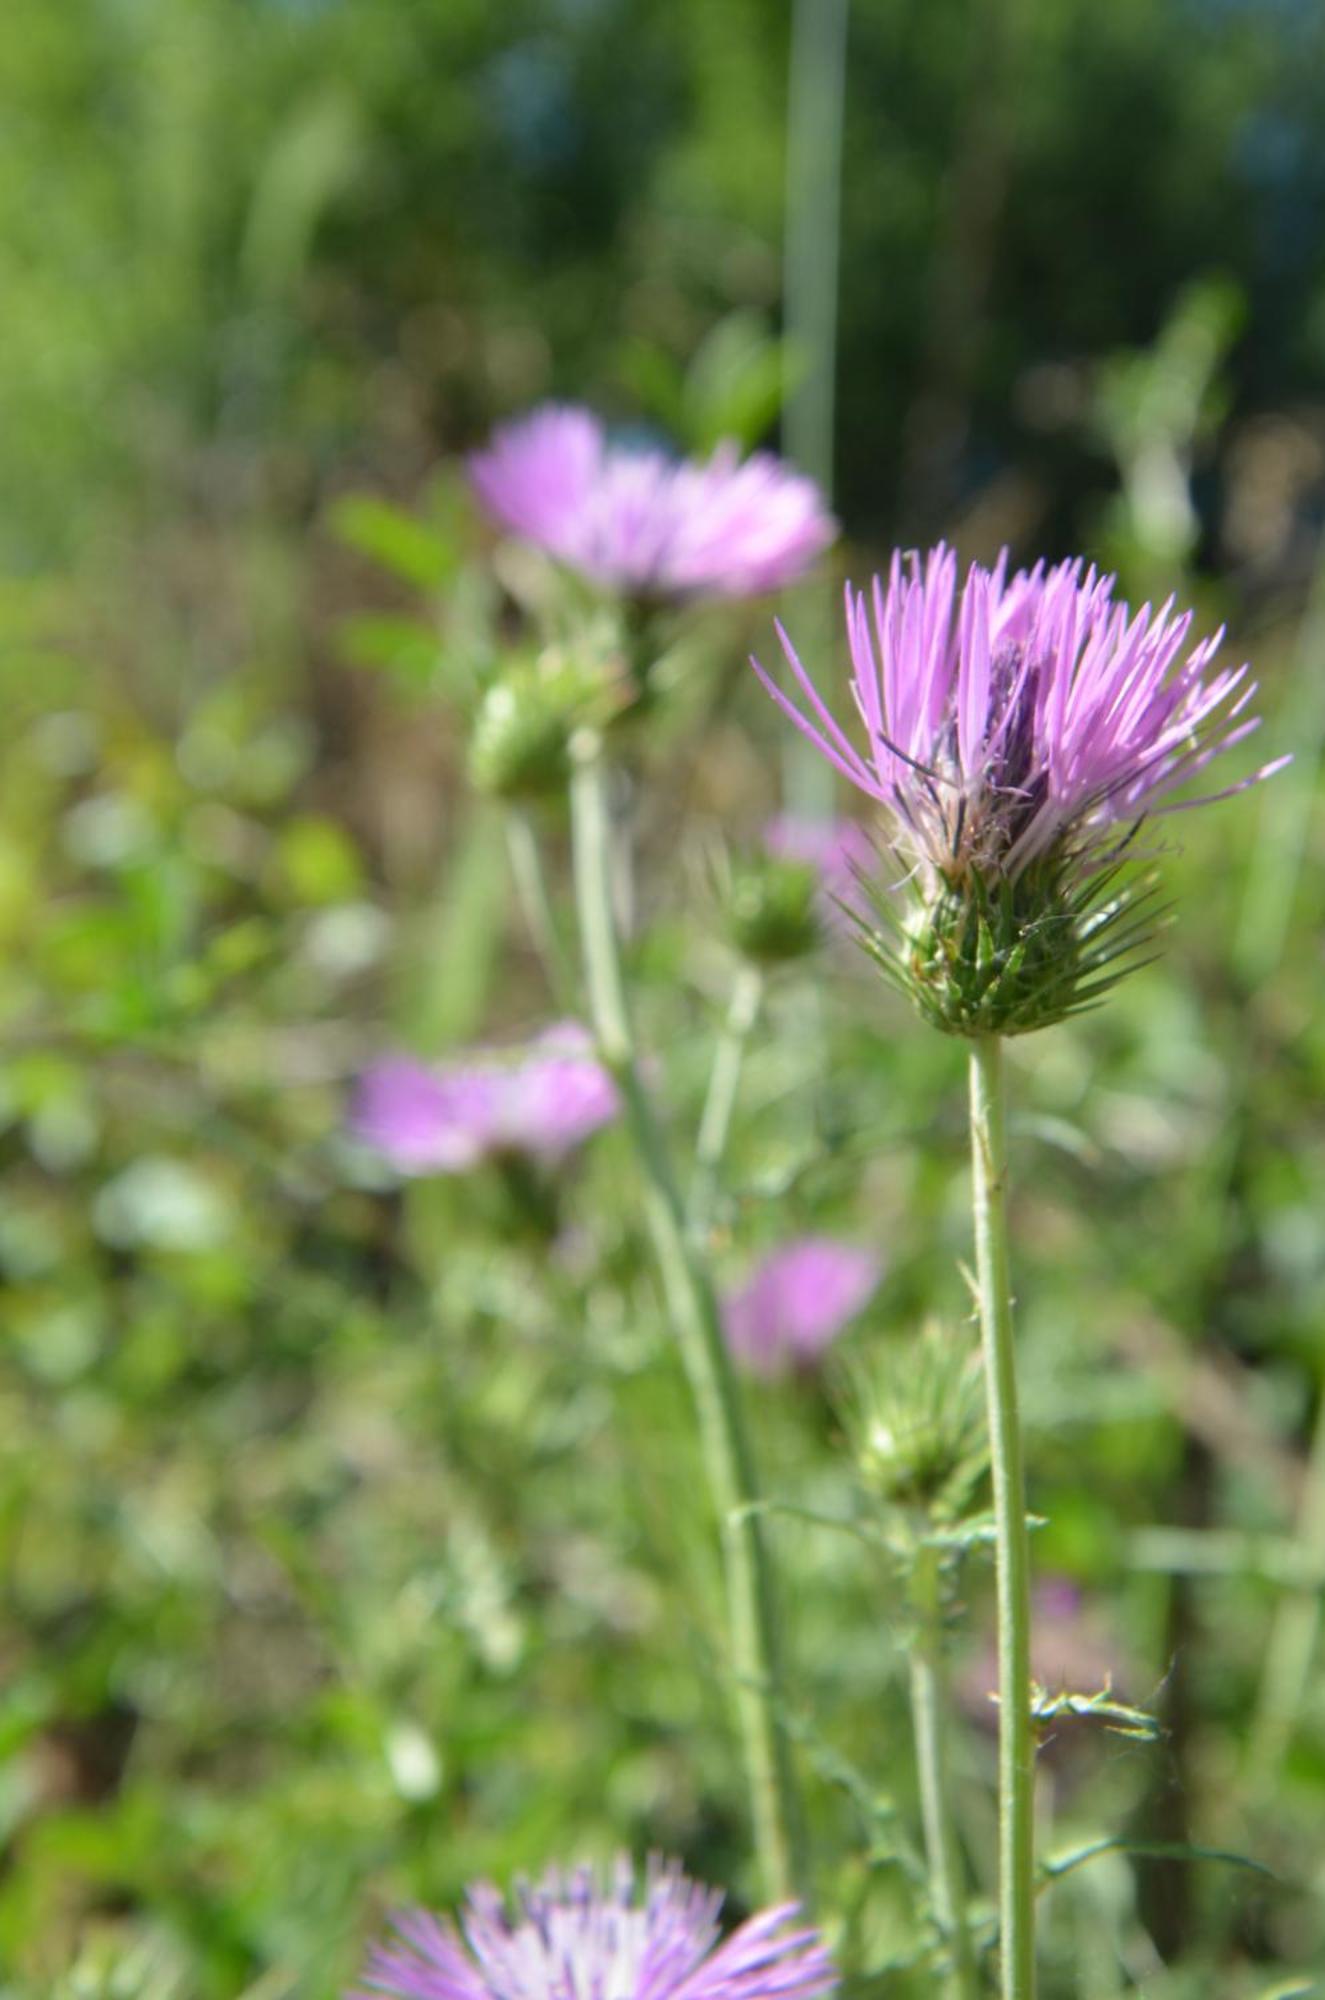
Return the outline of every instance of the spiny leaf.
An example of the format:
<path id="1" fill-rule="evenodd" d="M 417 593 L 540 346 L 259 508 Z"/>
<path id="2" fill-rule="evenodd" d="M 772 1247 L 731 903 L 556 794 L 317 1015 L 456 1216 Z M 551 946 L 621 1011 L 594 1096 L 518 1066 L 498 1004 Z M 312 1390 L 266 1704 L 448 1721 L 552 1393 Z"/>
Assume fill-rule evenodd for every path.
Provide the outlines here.
<path id="1" fill-rule="evenodd" d="M 1032 1691 L 1032 1719 L 1038 1726 L 1047 1727 L 1064 1718 L 1099 1721 L 1112 1732 L 1137 1740 L 1156 1741 L 1162 1736 L 1162 1729 L 1156 1718 L 1145 1711 L 1115 1700 L 1108 1686 L 1088 1695 L 1067 1691 L 1051 1696 L 1038 1686 Z"/>

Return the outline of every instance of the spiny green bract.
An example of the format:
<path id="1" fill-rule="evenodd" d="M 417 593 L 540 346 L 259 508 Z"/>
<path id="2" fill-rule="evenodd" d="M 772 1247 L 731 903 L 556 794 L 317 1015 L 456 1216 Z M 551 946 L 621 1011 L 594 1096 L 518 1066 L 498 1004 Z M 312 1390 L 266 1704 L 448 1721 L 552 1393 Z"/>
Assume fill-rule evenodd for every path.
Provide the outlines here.
<path id="1" fill-rule="evenodd" d="M 1096 1003 L 1110 987 L 1142 961 L 1166 920 L 1153 875 L 1121 880 L 1121 862 L 1082 878 L 1071 857 L 1055 853 L 1011 880 L 1004 875 L 987 879 L 972 868 L 954 879 L 938 878 L 933 893 L 922 897 L 907 916 L 899 916 L 887 892 L 870 886 L 870 902 L 879 927 L 864 919 L 858 924 L 866 950 L 930 1023 L 946 1033 L 967 1037 L 1019 1035 L 1049 1026 Z"/>
<path id="2" fill-rule="evenodd" d="M 534 661 L 517 661 L 486 689 L 476 715 L 469 748 L 469 771 L 476 788 L 506 799 L 528 800 L 562 793 L 569 777 L 569 739 L 576 725 L 604 701 L 604 675 L 550 649 Z"/>
<path id="3" fill-rule="evenodd" d="M 766 855 L 739 865 L 734 873 L 729 894 L 728 919 L 732 939 L 743 956 L 762 966 L 783 963 L 811 952 L 821 940 L 822 930 L 817 908 L 820 877 L 808 863 Z"/>

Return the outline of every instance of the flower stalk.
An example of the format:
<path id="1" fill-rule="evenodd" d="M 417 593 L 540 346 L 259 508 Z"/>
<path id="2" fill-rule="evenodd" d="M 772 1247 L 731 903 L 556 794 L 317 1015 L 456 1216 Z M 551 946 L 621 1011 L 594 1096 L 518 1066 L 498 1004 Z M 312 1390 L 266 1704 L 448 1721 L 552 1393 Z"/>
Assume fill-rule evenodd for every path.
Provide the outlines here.
<path id="1" fill-rule="evenodd" d="M 973 1041 L 970 1050 L 970 1111 L 977 1294 L 984 1363 L 996 1534 L 999 1700 L 998 1798 L 1001 1985 L 1003 2000 L 1031 2000 L 1035 1990 L 1034 1905 L 1034 1738 L 1031 1708 L 1029 1551 L 1009 1274 L 1005 1100 L 1001 1039 L 990 1036 Z"/>
<path id="2" fill-rule="evenodd" d="M 708 1220 L 731 1127 L 748 1040 L 759 1014 L 764 988 L 763 975 L 756 966 L 743 964 L 737 973 L 714 1060 L 701 1117 L 696 1146 L 696 1168 L 690 1208 L 695 1225 L 702 1230 Z"/>
<path id="3" fill-rule="evenodd" d="M 647 1215 L 668 1312 L 694 1398 L 707 1477 L 721 1532 L 731 1656 L 750 1793 L 754 1839 L 763 1894 L 779 1903 L 803 1893 L 803 1874 L 791 1754 L 782 1714 L 774 1593 L 757 1477 L 711 1279 L 687 1226 L 686 1211 L 664 1136 L 641 1071 L 625 984 L 612 899 L 611 839 L 602 740 L 596 731 L 582 730 L 574 740 L 571 803 L 575 895 L 591 1015 L 602 1059 L 616 1078 L 645 1189 Z"/>

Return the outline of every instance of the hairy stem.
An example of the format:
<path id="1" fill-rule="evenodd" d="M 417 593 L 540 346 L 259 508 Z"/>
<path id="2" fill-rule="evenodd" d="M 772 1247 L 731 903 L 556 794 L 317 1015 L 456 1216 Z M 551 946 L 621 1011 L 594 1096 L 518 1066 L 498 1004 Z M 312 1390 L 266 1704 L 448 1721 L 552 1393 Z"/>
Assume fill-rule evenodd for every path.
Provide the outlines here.
<path id="1" fill-rule="evenodd" d="M 752 1820 L 763 1894 L 774 1903 L 804 1891 L 791 1754 L 783 1719 L 772 1578 L 755 1469 L 710 1276 L 687 1230 L 685 1210 L 662 1129 L 641 1072 L 627 997 L 613 907 L 611 841 L 601 740 L 586 730 L 576 739 L 571 794 L 575 891 L 590 1008 L 602 1058 L 617 1078 L 645 1189 L 647 1215 L 669 1316 L 695 1400 L 701 1444 L 722 1541 L 731 1657 L 751 1798 Z"/>
<path id="2" fill-rule="evenodd" d="M 748 1039 L 758 1016 L 763 994 L 763 977 L 757 968 L 744 964 L 737 973 L 710 1075 L 696 1146 L 696 1168 L 691 1203 L 691 1218 L 699 1228 L 707 1221 L 730 1131 Z"/>
<path id="3" fill-rule="evenodd" d="M 972 1042 L 970 1057 L 970 1110 L 978 1302 L 983 1347 L 996 1530 L 999 1692 L 999 1882 L 1001 1989 L 1005 2000 L 1031 2000 L 1035 1990 L 1034 1892 L 1034 1739 L 1031 1713 L 1029 1552 L 1009 1276 L 1004 1085 L 1000 1037 L 983 1037 Z"/>

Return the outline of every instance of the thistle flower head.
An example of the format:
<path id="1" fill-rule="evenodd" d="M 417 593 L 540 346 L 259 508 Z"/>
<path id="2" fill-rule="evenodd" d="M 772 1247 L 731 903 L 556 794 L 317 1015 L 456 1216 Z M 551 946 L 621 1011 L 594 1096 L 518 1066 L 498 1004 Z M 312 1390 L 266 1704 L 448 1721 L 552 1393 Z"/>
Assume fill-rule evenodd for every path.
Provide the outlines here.
<path id="1" fill-rule="evenodd" d="M 489 514 L 512 534 L 539 547 L 601 588 L 640 600 L 671 600 L 700 595 L 743 597 L 776 590 L 802 574 L 834 538 L 835 528 L 815 484 L 762 451 L 742 461 L 734 445 L 720 445 L 706 461 L 676 461 L 657 449 L 632 449 L 610 443 L 598 418 L 583 408 L 549 404 L 497 430 L 489 446 L 469 460 L 472 483 Z"/>
<path id="2" fill-rule="evenodd" d="M 1101 973 L 1145 942 L 1136 893 L 1117 889 L 1114 869 L 1141 819 L 1198 800 L 1174 798 L 1179 789 L 1258 725 L 1245 711 L 1255 689 L 1247 667 L 1214 669 L 1222 632 L 1189 647 L 1192 616 L 1169 603 L 1135 612 L 1115 597 L 1115 580 L 1075 561 L 1008 574 L 1006 552 L 992 570 L 972 564 L 959 593 L 956 557 L 942 544 L 927 555 L 894 556 L 887 585 L 875 577 L 869 596 L 847 588 L 846 618 L 852 686 L 864 744 L 836 720 L 780 627 L 778 632 L 802 701 L 793 701 L 754 663 L 772 697 L 841 774 L 884 807 L 926 914 L 889 958 L 930 1016 L 955 1033 L 1020 1032 L 1058 1018 L 1096 995 Z"/>
<path id="3" fill-rule="evenodd" d="M 769 1379 L 813 1364 L 863 1308 L 878 1287 L 883 1267 L 876 1254 L 851 1244 L 823 1236 L 809 1236 L 783 1245 L 766 1257 L 742 1286 L 726 1298 L 723 1309 L 724 1334 L 734 1358 L 752 1373 Z"/>
<path id="4" fill-rule="evenodd" d="M 771 1909 L 753 1918 L 720 1944 L 718 1926 L 722 1896 L 689 1881 L 673 1863 L 653 1862 L 638 1885 L 632 1865 L 622 1860 L 606 1881 L 588 1869 L 549 1873 L 536 1885 L 520 1884 L 512 1910 L 490 1886 L 472 1889 L 458 1927 L 420 1910 L 396 1918 L 394 1938 L 370 1952 L 363 1986 L 352 2000 L 627 2000 L 816 2000 L 836 1985 L 836 1972 L 815 1930 L 796 1926 L 794 1905 Z"/>
<path id="5" fill-rule="evenodd" d="M 576 1022 L 561 1022 L 549 1028 L 520 1050 L 480 1049 L 449 1065 L 427 1065 L 410 1058 L 389 1057 L 371 1065 L 361 1078 L 349 1121 L 354 1134 L 404 1174 L 463 1173 L 494 1156 L 513 1155 L 556 1161 L 617 1115 L 619 1103 L 615 1082 L 593 1055 L 589 1034 Z"/>

